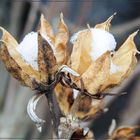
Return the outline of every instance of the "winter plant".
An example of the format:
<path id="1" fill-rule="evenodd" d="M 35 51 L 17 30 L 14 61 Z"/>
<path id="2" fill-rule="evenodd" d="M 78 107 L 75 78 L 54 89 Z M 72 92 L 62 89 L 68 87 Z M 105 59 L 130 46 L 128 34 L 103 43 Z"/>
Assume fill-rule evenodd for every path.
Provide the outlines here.
<path id="1" fill-rule="evenodd" d="M 137 31 L 131 34 L 118 50 L 116 50 L 116 42 L 114 36 L 109 32 L 110 28 L 110 23 L 114 15 L 108 18 L 105 22 L 98 24 L 93 28 L 88 25 L 86 29 L 82 30 L 75 34 L 69 39 L 69 30 L 63 19 L 63 15 L 61 12 L 60 17 L 60 21 L 58 27 L 58 33 L 54 35 L 52 27 L 42 14 L 37 32 L 32 32 L 26 35 L 22 42 L 18 44 L 12 35 L 3 28 L 0 28 L 2 33 L 1 41 L 0 54 L 1 59 L 4 63 L 9 73 L 24 85 L 36 91 L 36 93 L 29 101 L 27 108 L 27 112 L 39 131 L 41 132 L 44 121 L 38 117 L 35 111 L 38 100 L 45 97 L 47 98 L 52 121 L 53 131 L 53 138 L 65 139 L 94 139 L 94 133 L 89 130 L 88 127 L 81 125 L 86 121 L 91 119 L 98 113 L 104 112 L 104 97 L 107 96 L 115 95 L 114 93 L 110 93 L 108 90 L 118 85 L 131 74 L 137 62 L 136 56 L 137 50 L 134 42 L 134 38 L 137 33 Z M 113 120 L 108 133 L 110 140 L 120 140 L 124 139 L 133 140 L 140 139 L 140 137 L 135 136 L 134 131 L 137 127 L 123 127 L 115 129 L 116 122 Z M 57 117 L 56 100 L 61 111 L 62 117 Z M 69 40 L 73 44 L 72 53 L 68 52 L 68 44 Z"/>

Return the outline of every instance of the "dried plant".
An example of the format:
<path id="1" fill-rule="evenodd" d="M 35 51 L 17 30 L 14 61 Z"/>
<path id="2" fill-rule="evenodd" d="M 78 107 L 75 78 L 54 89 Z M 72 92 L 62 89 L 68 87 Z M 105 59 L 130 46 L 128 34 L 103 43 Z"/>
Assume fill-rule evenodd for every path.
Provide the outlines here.
<path id="1" fill-rule="evenodd" d="M 136 136 L 135 135 L 135 130 L 140 128 L 138 127 L 140 126 L 132 126 L 134 127 L 124 126 L 120 127 L 115 130 L 116 124 L 115 120 L 112 120 L 112 123 L 109 129 L 109 134 L 108 132 L 109 138 L 111 140 L 140 140 L 140 137 Z"/>
<path id="2" fill-rule="evenodd" d="M 82 126 L 82 122 L 92 119 L 99 113 L 104 112 L 104 97 L 108 95 L 123 95 L 119 94 L 109 93 L 109 89 L 122 83 L 132 72 L 137 62 L 136 56 L 137 50 L 134 42 L 134 38 L 138 31 L 132 33 L 120 48 L 116 52 L 116 42 L 113 35 L 109 32 L 112 19 L 114 15 L 108 18 L 105 22 L 98 24 L 92 29 L 88 24 L 88 28 L 80 31 L 72 36 L 70 40 L 73 45 L 73 49 L 71 54 L 68 53 L 67 44 L 69 41 L 69 33 L 68 28 L 64 21 L 62 12 L 60 15 L 60 21 L 58 27 L 58 31 L 57 35 L 54 35 L 52 27 L 42 14 L 37 32 L 32 32 L 26 35 L 22 42 L 18 44 L 14 37 L 3 28 L 1 26 L 2 35 L 0 53 L 1 59 L 4 63 L 9 73 L 10 73 L 24 85 L 31 88 L 33 90 L 37 91 L 35 95 L 30 99 L 27 108 L 27 112 L 36 125 L 38 130 L 42 131 L 42 124 L 46 121 L 41 119 L 36 115 L 35 111 L 38 100 L 45 95 L 48 101 L 50 111 L 52 119 L 54 138 L 81 139 L 94 139 L 94 134 L 86 126 Z M 111 140 L 122 139 L 119 137 L 128 137 L 132 139 L 137 139 L 137 137 L 129 137 L 132 133 L 133 128 L 121 128 L 114 131 L 112 129 L 113 125 L 110 129 L 109 136 Z M 55 103 L 54 105 L 55 99 L 58 103 L 63 117 L 57 118 Z M 54 94 L 56 98 L 52 98 Z"/>

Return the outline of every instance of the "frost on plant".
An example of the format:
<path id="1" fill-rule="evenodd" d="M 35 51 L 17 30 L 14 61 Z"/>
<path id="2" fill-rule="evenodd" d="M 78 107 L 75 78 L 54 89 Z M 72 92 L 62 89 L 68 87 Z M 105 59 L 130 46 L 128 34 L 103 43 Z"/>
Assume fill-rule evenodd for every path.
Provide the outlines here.
<path id="1" fill-rule="evenodd" d="M 75 138 L 84 139 L 94 139 L 94 135 L 87 127 L 82 125 L 82 123 L 95 117 L 99 113 L 104 112 L 104 98 L 107 94 L 109 89 L 122 83 L 132 72 L 137 62 L 136 56 L 137 50 L 134 41 L 137 31 L 128 36 L 127 40 L 116 50 L 117 44 L 114 36 L 109 32 L 112 19 L 114 15 L 108 18 L 105 22 L 98 24 L 94 27 L 89 27 L 76 33 L 69 39 L 69 30 L 63 19 L 63 15 L 61 12 L 60 17 L 60 21 L 58 27 L 58 31 L 56 35 L 54 33 L 50 23 L 41 14 L 40 25 L 37 31 L 27 34 L 21 43 L 18 43 L 11 34 L 3 28 L 0 28 L 2 33 L 0 52 L 1 58 L 10 74 L 24 85 L 38 92 L 29 100 L 27 108 L 28 113 L 32 120 L 36 125 L 40 132 L 42 128 L 42 125 L 45 121 L 41 119 L 36 115 L 35 110 L 37 103 L 41 96 L 45 94 L 48 100 L 49 108 L 52 115 L 52 126 L 53 124 L 57 138 L 66 138 L 71 139 Z M 60 109 L 64 117 L 58 119 L 56 123 L 55 109 L 53 95 L 53 90 Z M 117 132 L 121 129 L 115 130 L 115 122 L 110 129 L 109 134 L 110 139 L 114 139 L 121 134 Z M 70 55 L 67 51 L 67 47 L 69 40 L 70 40 L 73 46 L 72 52 Z M 122 128 L 123 135 L 128 135 Z"/>

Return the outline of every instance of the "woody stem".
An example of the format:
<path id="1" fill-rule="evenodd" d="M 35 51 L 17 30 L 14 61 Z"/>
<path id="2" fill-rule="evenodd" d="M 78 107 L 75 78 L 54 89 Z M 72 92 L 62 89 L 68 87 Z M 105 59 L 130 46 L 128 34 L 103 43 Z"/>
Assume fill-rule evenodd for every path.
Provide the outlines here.
<path id="1" fill-rule="evenodd" d="M 52 94 L 53 91 L 50 89 L 49 88 L 45 95 L 48 101 L 48 105 L 50 110 L 51 119 L 53 130 L 53 137 L 58 138 L 58 129 L 57 131 L 59 123 L 59 118 L 57 117 L 57 113 L 56 108 L 54 102 L 53 92 Z"/>

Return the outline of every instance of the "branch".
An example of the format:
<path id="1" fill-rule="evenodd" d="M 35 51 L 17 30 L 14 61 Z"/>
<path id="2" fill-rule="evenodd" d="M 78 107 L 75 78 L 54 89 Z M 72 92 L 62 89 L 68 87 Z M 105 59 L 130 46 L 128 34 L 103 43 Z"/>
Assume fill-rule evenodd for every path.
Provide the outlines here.
<path id="1" fill-rule="evenodd" d="M 53 129 L 53 136 L 54 138 L 58 138 L 58 132 L 59 118 L 57 118 L 57 112 L 54 102 L 53 93 L 51 92 L 53 92 L 50 88 L 45 94 L 46 97 L 48 101 L 48 105 L 50 110 L 51 120 L 52 125 Z"/>

